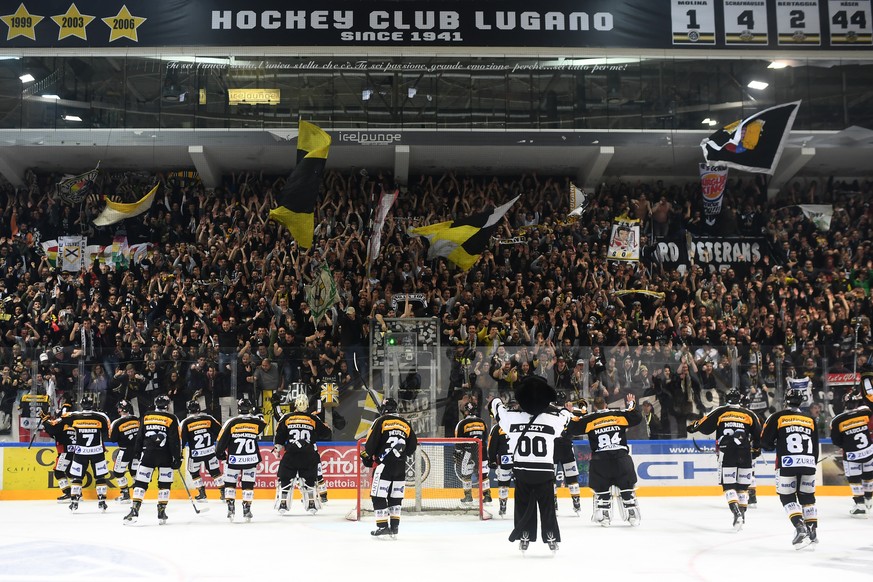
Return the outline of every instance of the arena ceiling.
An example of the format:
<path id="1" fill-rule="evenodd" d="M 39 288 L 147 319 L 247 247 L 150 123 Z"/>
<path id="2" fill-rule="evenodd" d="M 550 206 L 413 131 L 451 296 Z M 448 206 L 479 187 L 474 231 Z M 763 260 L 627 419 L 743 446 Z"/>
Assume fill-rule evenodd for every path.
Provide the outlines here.
<path id="1" fill-rule="evenodd" d="M 535 171 L 544 175 L 569 175 L 590 186 L 607 179 L 672 178 L 697 177 L 697 164 L 703 160 L 699 142 L 707 135 L 707 131 L 652 131 L 558 130 L 536 131 L 368 130 L 329 128 L 333 141 L 327 167 L 345 170 L 393 170 L 402 184 L 404 176 L 453 170 L 460 173 L 510 175 Z M 197 169 L 207 184 L 230 172 L 251 171 L 279 174 L 289 171 L 295 160 L 296 129 L 172 130 L 0 130 L 0 174 L 14 184 L 21 184 L 26 169 L 70 173 L 92 169 L 98 160 L 102 169 L 157 171 Z M 838 132 L 792 132 L 771 185 L 777 187 L 795 177 L 818 178 L 873 178 L 873 131 L 857 126 Z"/>

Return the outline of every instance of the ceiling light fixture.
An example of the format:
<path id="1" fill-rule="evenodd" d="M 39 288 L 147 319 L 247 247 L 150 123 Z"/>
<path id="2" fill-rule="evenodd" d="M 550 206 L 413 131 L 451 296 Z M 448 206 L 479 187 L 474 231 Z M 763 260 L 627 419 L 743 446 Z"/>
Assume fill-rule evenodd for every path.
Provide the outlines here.
<path id="1" fill-rule="evenodd" d="M 753 80 L 748 83 L 747 87 L 756 90 L 762 90 L 768 88 L 769 84 L 761 81 Z"/>
<path id="2" fill-rule="evenodd" d="M 788 65 L 786 62 L 782 61 L 772 61 L 768 66 L 769 69 L 783 69 L 787 67 Z"/>
<path id="3" fill-rule="evenodd" d="M 19 79 L 24 83 L 27 83 L 35 81 L 35 79 L 30 73 L 26 73 L 20 76 L 19 75 Z"/>
<path id="4" fill-rule="evenodd" d="M 62 118 L 66 121 L 77 122 L 81 122 L 82 120 L 79 116 L 71 115 L 66 115 Z"/>

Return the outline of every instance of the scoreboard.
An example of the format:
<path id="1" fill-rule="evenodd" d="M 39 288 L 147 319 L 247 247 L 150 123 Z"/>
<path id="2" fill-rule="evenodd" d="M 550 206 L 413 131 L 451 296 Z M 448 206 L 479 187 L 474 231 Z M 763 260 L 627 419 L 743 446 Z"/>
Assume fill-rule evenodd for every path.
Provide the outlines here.
<path id="1" fill-rule="evenodd" d="M 0 2 L 0 48 L 108 48 L 147 47 L 169 52 L 178 47 L 254 47 L 431 46 L 521 48 L 528 47 L 594 49 L 681 49 L 818 50 L 869 50 L 873 44 L 871 0 L 537 0 L 302 0 L 152 0 L 143 3 L 132 0 L 15 0 Z"/>

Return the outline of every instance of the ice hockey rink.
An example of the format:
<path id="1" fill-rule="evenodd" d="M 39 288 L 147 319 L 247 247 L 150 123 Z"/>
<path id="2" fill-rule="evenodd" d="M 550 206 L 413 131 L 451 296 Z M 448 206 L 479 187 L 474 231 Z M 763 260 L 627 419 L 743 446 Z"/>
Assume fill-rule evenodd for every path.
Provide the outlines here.
<path id="1" fill-rule="evenodd" d="M 319 576 L 327 580 L 377 576 L 389 578 L 434 580 L 456 575 L 512 580 L 522 579 L 607 576 L 611 579 L 630 579 L 641 576 L 654 581 L 722 581 L 752 578 L 811 579 L 838 576 L 842 581 L 869 580 L 873 574 L 873 521 L 850 518 L 848 498 L 826 497 L 819 499 L 820 543 L 796 552 L 790 544 L 793 531 L 776 497 L 760 497 L 757 509 L 749 510 L 746 527 L 739 533 L 732 531 L 730 512 L 719 497 L 641 498 L 643 520 L 639 528 L 616 522 L 608 530 L 590 522 L 590 498 L 584 499 L 582 516 L 573 515 L 569 499 L 561 499 L 559 518 L 563 540 L 555 556 L 539 541 L 524 555 L 507 539 L 512 519 L 479 520 L 450 516 L 404 516 L 397 540 L 372 539 L 373 518 L 351 523 L 344 518 L 354 502 L 333 499 L 315 516 L 304 514 L 298 501 L 286 517 L 274 513 L 271 500 L 255 500 L 253 522 L 227 522 L 223 502 L 209 501 L 209 511 L 196 515 L 189 501 L 174 499 L 168 507 L 169 522 L 162 526 L 157 523 L 155 501 L 145 502 L 138 524 L 121 525 L 129 506 L 113 504 L 107 513 L 98 513 L 95 501 L 86 501 L 75 515 L 63 505 L 45 501 L 0 501 L 0 581 L 82 580 L 147 580 L 201 582 Z"/>

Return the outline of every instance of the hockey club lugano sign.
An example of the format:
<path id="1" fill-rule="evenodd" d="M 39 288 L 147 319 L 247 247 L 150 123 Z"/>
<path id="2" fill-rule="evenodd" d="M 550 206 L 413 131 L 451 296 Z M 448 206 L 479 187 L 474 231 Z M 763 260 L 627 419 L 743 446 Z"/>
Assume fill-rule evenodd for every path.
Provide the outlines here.
<path id="1" fill-rule="evenodd" d="M 0 13 L 0 47 L 112 47 L 346 46 L 572 47 L 585 48 L 714 49 L 785 50 L 869 49 L 873 43 L 871 32 L 871 0 L 807 0 L 801 1 L 733 0 L 547 0 L 533 3 L 517 0 L 486 1 L 434 0 L 369 1 L 329 0 L 290 3 L 282 0 L 160 0 L 145 3 L 120 0 L 18 0 L 3 3 Z"/>

